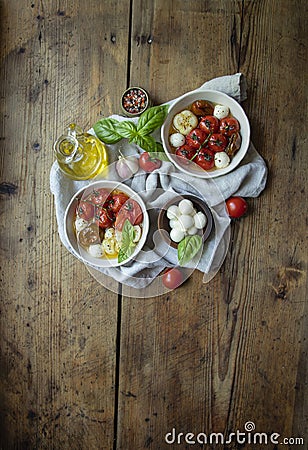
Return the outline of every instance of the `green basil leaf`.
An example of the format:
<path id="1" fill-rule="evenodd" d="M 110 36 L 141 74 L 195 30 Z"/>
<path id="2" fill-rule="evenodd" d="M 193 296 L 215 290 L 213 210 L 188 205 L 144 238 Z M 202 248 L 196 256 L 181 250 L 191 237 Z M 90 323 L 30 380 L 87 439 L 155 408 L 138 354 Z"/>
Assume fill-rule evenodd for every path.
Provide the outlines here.
<path id="1" fill-rule="evenodd" d="M 168 157 L 167 157 L 165 153 L 159 152 L 149 152 L 150 156 L 153 158 L 160 159 L 158 160 L 165 161 L 170 161 Z"/>
<path id="2" fill-rule="evenodd" d="M 131 140 L 134 142 L 140 147 L 144 150 L 148 152 L 155 150 L 156 146 L 156 144 L 155 139 L 151 136 L 142 136 L 138 134 Z"/>
<path id="3" fill-rule="evenodd" d="M 121 247 L 118 254 L 118 262 L 122 262 L 129 258 L 133 253 L 135 249 L 136 245 L 133 241 L 135 237 L 135 230 L 133 226 L 128 219 L 126 219 L 123 226 L 122 231 L 122 240 Z"/>
<path id="4" fill-rule="evenodd" d="M 116 132 L 124 138 L 126 138 L 130 140 L 137 134 L 137 129 L 136 125 L 132 122 L 128 121 L 122 121 L 124 122 L 119 122 L 117 126 L 116 127 Z"/>
<path id="5" fill-rule="evenodd" d="M 93 126 L 95 133 L 100 140 L 107 144 L 114 144 L 121 140 L 122 136 L 118 133 L 116 129 L 119 123 L 119 121 L 115 119 L 111 118 L 104 118 L 100 120 Z"/>
<path id="6" fill-rule="evenodd" d="M 166 117 L 170 105 L 159 105 L 161 106 L 156 106 L 149 108 L 143 113 L 140 116 L 138 121 L 137 130 L 139 135 L 144 136 L 151 134 L 154 130 L 160 127 L 163 123 Z"/>
<path id="7" fill-rule="evenodd" d="M 182 266 L 186 265 L 198 252 L 201 249 L 202 245 L 202 237 L 199 235 L 195 235 L 191 236 L 186 236 L 178 245 L 178 257 L 179 265 Z"/>

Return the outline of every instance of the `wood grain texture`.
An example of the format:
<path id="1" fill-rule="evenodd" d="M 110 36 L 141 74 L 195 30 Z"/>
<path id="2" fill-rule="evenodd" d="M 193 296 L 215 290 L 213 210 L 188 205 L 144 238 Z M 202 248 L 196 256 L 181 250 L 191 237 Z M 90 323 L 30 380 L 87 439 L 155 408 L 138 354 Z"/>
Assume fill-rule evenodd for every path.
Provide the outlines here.
<path id="1" fill-rule="evenodd" d="M 175 428 L 177 433 L 227 433 L 244 429 L 245 421 L 254 421 L 257 432 L 277 432 L 283 437 L 304 437 L 308 443 L 307 421 L 307 175 L 306 126 L 307 98 L 307 8 L 305 0 L 154 0 L 95 0 L 34 1 L 0 0 L 1 31 L 0 216 L 1 293 L 0 320 L 0 449 L 85 449 L 122 450 L 191 448 L 181 436 L 181 444 L 165 444 L 165 434 Z M 119 112 L 119 96 L 127 85 L 139 84 L 148 90 L 155 103 L 164 102 L 198 86 L 209 78 L 239 72 L 245 73 L 248 85 L 248 99 L 243 104 L 251 123 L 253 142 L 268 163 L 269 175 L 267 188 L 258 199 L 249 199 L 250 213 L 244 220 L 233 223 L 229 252 L 221 270 L 209 284 L 202 284 L 202 273 L 195 272 L 183 287 L 163 296 L 144 299 L 121 297 L 103 287 L 59 242 L 52 195 L 49 191 L 49 172 L 53 160 L 52 143 L 72 119 L 87 129 L 100 117 Z M 228 448 L 251 448 L 232 443 Z M 306 447 L 292 445 L 285 448 L 300 449 Z M 272 450 L 278 448 L 273 444 L 265 447 Z M 226 448 L 220 445 L 202 448 Z"/>
<path id="2" fill-rule="evenodd" d="M 225 435 L 237 429 L 244 430 L 244 424 L 249 420 L 255 422 L 257 431 L 270 433 L 274 430 L 284 436 L 304 436 L 307 431 L 304 424 L 307 413 L 307 380 L 305 326 L 307 322 L 306 290 L 307 286 L 307 265 L 306 216 L 299 224 L 296 216 L 306 213 L 305 179 L 307 172 L 307 158 L 304 154 L 305 79 L 307 71 L 301 71 L 290 61 L 299 59 L 305 68 L 305 21 L 296 9 L 303 11 L 305 5 L 285 2 L 189 2 L 158 2 L 147 4 L 147 17 L 137 15 L 132 30 L 132 53 L 131 76 L 134 82 L 141 76 L 156 99 L 161 102 L 194 88 L 210 77 L 242 71 L 248 79 L 248 99 L 244 105 L 252 124 L 253 141 L 268 163 L 270 176 L 266 191 L 260 198 L 250 201 L 251 214 L 243 221 L 232 224 L 232 238 L 229 252 L 222 270 L 208 285 L 202 285 L 200 273 L 195 273 L 190 281 L 172 294 L 156 300 L 127 300 L 123 301 L 121 363 L 120 395 L 118 448 L 171 448 L 164 440 L 165 434 L 175 428 L 177 433 L 220 432 Z M 180 448 L 189 448 L 182 438 Z"/>
<path id="3" fill-rule="evenodd" d="M 1 1 L 2 16 L 1 91 L 2 104 L 1 163 L 4 190 L 2 194 L 1 239 L 1 448 L 39 449 L 64 448 L 111 448 L 113 444 L 117 313 L 118 296 L 106 290 L 91 277 L 86 268 L 71 256 L 61 244 L 58 236 L 53 199 L 49 189 L 49 173 L 53 159 L 52 144 L 69 122 L 75 121 L 86 129 L 103 114 L 110 114 L 119 97 L 115 84 L 126 86 L 126 62 L 128 37 L 126 23 L 128 3 L 89 0 L 85 9 L 84 2 L 61 1 L 62 3 L 45 1 L 34 2 Z"/>

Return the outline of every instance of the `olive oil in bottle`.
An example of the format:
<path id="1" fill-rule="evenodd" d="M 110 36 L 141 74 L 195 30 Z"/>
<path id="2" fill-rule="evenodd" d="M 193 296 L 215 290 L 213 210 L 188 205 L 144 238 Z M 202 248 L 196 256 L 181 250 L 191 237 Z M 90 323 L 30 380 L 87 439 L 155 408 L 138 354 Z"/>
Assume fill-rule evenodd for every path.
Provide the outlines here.
<path id="1" fill-rule="evenodd" d="M 66 133 L 58 138 L 54 145 L 54 151 L 60 168 L 63 173 L 70 178 L 76 180 L 84 180 L 92 178 L 102 173 L 108 164 L 108 156 L 106 147 L 98 138 L 88 133 L 83 132 L 81 128 L 74 124 L 70 124 Z"/>

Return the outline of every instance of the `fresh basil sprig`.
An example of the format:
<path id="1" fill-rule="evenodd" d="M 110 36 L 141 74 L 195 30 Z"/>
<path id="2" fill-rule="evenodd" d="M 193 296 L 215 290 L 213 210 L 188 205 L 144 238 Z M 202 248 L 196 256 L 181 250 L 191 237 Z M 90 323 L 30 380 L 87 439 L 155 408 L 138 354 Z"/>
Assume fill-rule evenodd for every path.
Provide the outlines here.
<path id="1" fill-rule="evenodd" d="M 123 226 L 122 231 L 122 235 L 121 246 L 118 255 L 118 262 L 120 263 L 124 261 L 130 257 L 133 253 L 135 249 L 136 245 L 136 243 L 134 243 L 135 235 L 135 230 L 133 226 L 130 221 L 126 219 Z"/>
<path id="2" fill-rule="evenodd" d="M 185 266 L 188 262 L 194 258 L 194 257 L 202 247 L 202 237 L 199 235 L 193 235 L 191 236 L 186 236 L 183 240 L 179 242 L 178 247 L 178 257 L 179 265 L 181 266 Z"/>
<path id="3" fill-rule="evenodd" d="M 96 135 L 99 139 L 107 144 L 114 144 L 125 138 L 136 144 L 144 150 L 150 152 L 161 152 L 163 149 L 160 143 L 156 142 L 151 133 L 162 125 L 166 117 L 169 106 L 167 105 L 158 105 L 150 108 L 140 115 L 137 125 L 131 121 L 123 121 L 121 122 L 112 118 L 102 118 L 93 127 Z"/>

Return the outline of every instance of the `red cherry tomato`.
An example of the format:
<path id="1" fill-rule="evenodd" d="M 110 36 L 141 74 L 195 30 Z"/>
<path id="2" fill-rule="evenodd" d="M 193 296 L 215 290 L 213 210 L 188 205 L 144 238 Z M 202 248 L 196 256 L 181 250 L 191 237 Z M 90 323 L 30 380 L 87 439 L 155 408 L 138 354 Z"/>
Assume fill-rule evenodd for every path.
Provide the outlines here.
<path id="1" fill-rule="evenodd" d="M 176 150 L 175 154 L 183 160 L 191 160 L 195 155 L 196 153 L 196 151 L 186 144 L 183 145 Z M 181 161 L 183 162 L 185 161 Z"/>
<path id="2" fill-rule="evenodd" d="M 118 213 L 121 208 L 124 204 L 129 198 L 126 194 L 122 193 L 118 193 L 120 194 L 116 194 L 112 195 L 108 202 L 107 208 L 113 212 L 114 214 Z"/>
<path id="3" fill-rule="evenodd" d="M 100 205 L 103 206 L 107 200 L 110 194 L 110 193 L 107 189 L 99 188 L 101 189 L 93 190 L 93 192 L 87 197 L 87 201 L 88 201 L 96 205 Z"/>
<path id="4" fill-rule="evenodd" d="M 226 202 L 226 206 L 228 214 L 230 218 L 239 218 L 246 214 L 248 210 L 248 205 L 246 201 L 246 200 L 241 197 L 237 196 L 233 197 L 230 197 Z"/>
<path id="5" fill-rule="evenodd" d="M 214 153 L 211 149 L 205 148 L 203 148 L 194 159 L 193 161 L 197 164 L 203 169 L 205 170 L 209 170 L 213 168 L 215 164 L 214 157 Z"/>
<path id="6" fill-rule="evenodd" d="M 87 201 L 85 201 L 81 200 L 78 205 L 77 208 L 76 212 L 79 217 L 87 221 L 93 219 L 95 212 L 95 208 L 93 204 Z"/>
<path id="7" fill-rule="evenodd" d="M 162 281 L 165 287 L 172 290 L 177 288 L 178 287 L 184 282 L 184 278 L 182 273 L 179 269 L 175 268 L 171 268 L 173 269 L 168 269 L 162 276 Z"/>
<path id="8" fill-rule="evenodd" d="M 200 148 L 201 144 L 203 144 L 206 139 L 207 135 L 205 132 L 198 128 L 194 128 L 186 137 L 186 144 L 193 149 L 197 149 L 196 150 Z"/>
<path id="9" fill-rule="evenodd" d="M 207 135 L 210 133 L 217 133 L 219 130 L 219 121 L 216 117 L 211 115 L 207 115 L 207 116 L 202 117 L 200 122 L 199 124 L 199 128 L 204 131 Z"/>
<path id="10" fill-rule="evenodd" d="M 144 171 L 148 172 L 152 172 L 157 169 L 161 167 L 162 163 L 163 162 L 159 159 L 151 156 L 148 152 L 143 152 L 145 153 L 142 153 L 139 159 L 139 165 Z"/>
<path id="11" fill-rule="evenodd" d="M 128 219 L 132 225 L 138 225 L 142 222 L 143 218 L 143 214 L 142 210 L 140 206 L 135 200 L 131 199 L 124 203 L 124 204 L 119 211 L 116 218 L 115 227 L 120 231 L 121 231 L 123 226 L 126 219 Z"/>
<path id="12" fill-rule="evenodd" d="M 220 125 L 220 133 L 224 134 L 224 135 L 229 137 L 233 134 L 239 131 L 240 127 L 239 122 L 233 117 L 229 117 L 222 119 Z"/>
<path id="13" fill-rule="evenodd" d="M 115 219 L 115 217 L 112 211 L 108 210 L 105 208 L 101 208 L 101 209 L 97 215 L 98 215 L 99 225 L 100 228 L 105 229 L 110 228 L 113 226 Z"/>
<path id="14" fill-rule="evenodd" d="M 215 133 L 211 135 L 208 142 L 208 146 L 215 152 L 219 152 L 224 151 L 228 144 L 228 139 L 223 134 L 217 133 Z"/>

